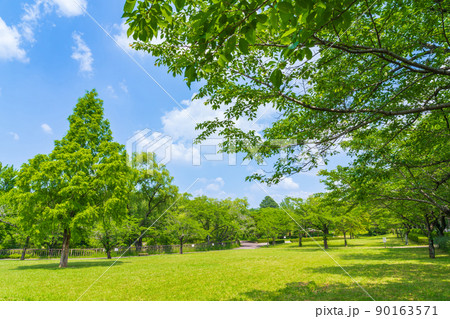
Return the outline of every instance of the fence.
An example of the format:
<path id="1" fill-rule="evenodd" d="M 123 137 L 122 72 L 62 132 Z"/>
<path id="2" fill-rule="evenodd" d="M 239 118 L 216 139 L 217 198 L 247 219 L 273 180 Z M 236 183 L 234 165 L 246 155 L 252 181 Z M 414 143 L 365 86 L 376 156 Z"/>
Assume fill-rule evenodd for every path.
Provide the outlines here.
<path id="1" fill-rule="evenodd" d="M 157 254 L 169 254 L 178 253 L 180 249 L 180 245 L 154 245 L 150 246 L 143 246 L 140 250 L 133 246 L 129 248 L 127 247 L 120 247 L 112 249 L 111 256 L 116 257 L 123 255 L 128 256 L 148 255 Z M 213 243 L 183 244 L 183 252 L 188 252 L 231 249 L 240 245 L 238 241 L 232 241 L 234 242 Z M 26 258 L 60 258 L 62 249 L 26 249 Z M 69 257 L 103 257 L 107 254 L 104 248 L 87 248 L 85 249 L 69 249 Z M 20 258 L 23 249 L 5 249 L 0 251 L 0 259 L 7 258 Z"/>

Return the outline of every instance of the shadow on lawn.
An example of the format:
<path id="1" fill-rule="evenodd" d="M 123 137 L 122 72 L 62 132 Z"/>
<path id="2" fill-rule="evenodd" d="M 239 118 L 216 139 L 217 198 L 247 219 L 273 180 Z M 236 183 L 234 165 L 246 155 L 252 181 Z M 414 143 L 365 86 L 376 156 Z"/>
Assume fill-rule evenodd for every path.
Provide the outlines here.
<path id="1" fill-rule="evenodd" d="M 285 288 L 282 288 L 274 291 L 254 290 L 242 294 L 238 297 L 231 300 L 233 301 L 247 300 L 258 301 L 303 301 L 326 300 L 371 300 L 359 287 L 342 284 L 326 284 L 320 285 L 313 281 L 308 282 L 295 282 L 287 283 Z"/>
<path id="2" fill-rule="evenodd" d="M 338 255 L 340 260 L 347 260 L 356 261 L 349 264 L 343 263 L 344 268 L 375 300 L 450 300 L 450 294 L 449 285 L 450 281 L 447 275 L 450 269 L 449 256 L 445 254 L 439 254 L 436 259 L 429 259 L 426 249 L 389 249 L 364 252 L 360 251 L 353 253 L 346 252 Z M 328 266 L 315 265 L 304 269 L 305 273 L 302 277 L 307 278 L 313 277 L 317 274 L 324 279 L 319 282 L 312 281 L 287 283 L 285 287 L 274 291 L 254 290 L 243 293 L 233 300 L 252 300 L 256 301 L 269 300 L 279 301 L 312 300 L 370 300 L 369 296 L 354 282 L 344 272 L 338 265 Z"/>
<path id="3" fill-rule="evenodd" d="M 359 251 L 355 252 L 348 250 L 344 253 L 339 255 L 339 258 L 346 260 L 384 260 L 387 262 L 394 260 L 411 261 L 423 262 L 435 264 L 448 263 L 450 262 L 450 255 L 436 248 L 436 258 L 434 259 L 429 258 L 428 253 L 428 248 L 423 248 L 396 248 L 357 250 Z"/>
<path id="4" fill-rule="evenodd" d="M 111 266 L 114 262 L 110 260 L 94 261 L 70 261 L 69 259 L 68 267 L 64 269 L 79 269 L 83 268 L 102 267 L 107 267 Z M 64 270 L 59 267 L 59 262 L 52 263 L 38 264 L 25 264 L 28 262 L 24 260 L 24 264 L 10 270 L 29 270 L 33 269 L 38 270 L 36 269 L 53 270 Z M 120 261 L 116 261 L 114 265 L 115 266 L 119 265 L 125 262 L 118 260 Z"/>

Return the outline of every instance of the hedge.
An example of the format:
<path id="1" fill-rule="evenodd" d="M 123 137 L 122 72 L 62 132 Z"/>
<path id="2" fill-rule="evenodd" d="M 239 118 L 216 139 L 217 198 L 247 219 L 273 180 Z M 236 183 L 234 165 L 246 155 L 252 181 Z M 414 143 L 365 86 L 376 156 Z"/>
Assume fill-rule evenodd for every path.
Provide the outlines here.
<path id="1" fill-rule="evenodd" d="M 415 242 L 415 243 L 424 245 L 428 244 L 428 238 L 426 237 L 420 236 L 417 234 L 412 233 L 414 234 L 409 234 L 408 237 L 409 240 Z"/>

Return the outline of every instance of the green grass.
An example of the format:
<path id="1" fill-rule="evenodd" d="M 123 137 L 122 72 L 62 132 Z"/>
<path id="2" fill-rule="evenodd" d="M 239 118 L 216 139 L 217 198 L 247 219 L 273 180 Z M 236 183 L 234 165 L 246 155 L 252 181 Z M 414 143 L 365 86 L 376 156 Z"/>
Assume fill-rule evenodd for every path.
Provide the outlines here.
<path id="1" fill-rule="evenodd" d="M 181 255 L 156 255 L 145 257 L 122 258 L 98 280 L 81 300 L 369 300 L 368 296 L 354 283 L 330 257 L 312 243 L 305 243 L 304 247 L 298 248 L 295 243 L 253 250 L 235 250 L 192 253 Z M 349 248 L 337 247 L 339 241 L 330 242 L 329 254 L 377 300 L 450 300 L 449 284 L 450 256 L 438 250 L 436 260 L 428 259 L 426 248 L 392 249 L 376 248 L 382 246 L 381 237 L 349 240 Z M 58 269 L 58 260 L 0 260 L 0 300 L 76 300 L 113 262 L 105 259 L 71 259 L 67 269 Z"/>

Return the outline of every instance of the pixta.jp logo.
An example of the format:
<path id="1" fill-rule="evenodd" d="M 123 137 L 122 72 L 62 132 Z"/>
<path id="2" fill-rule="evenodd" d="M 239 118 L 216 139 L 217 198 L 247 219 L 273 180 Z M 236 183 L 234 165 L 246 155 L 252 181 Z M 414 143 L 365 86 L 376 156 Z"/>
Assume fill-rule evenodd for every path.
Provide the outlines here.
<path id="1" fill-rule="evenodd" d="M 144 153 L 149 154 L 154 154 L 155 157 L 151 159 L 157 162 L 156 163 L 165 165 L 170 162 L 172 154 L 171 151 L 172 142 L 172 138 L 159 132 L 153 132 L 149 129 L 145 129 L 143 130 L 137 131 L 127 140 L 126 145 L 126 150 L 128 155 L 131 156 L 134 154 L 140 154 Z"/>

